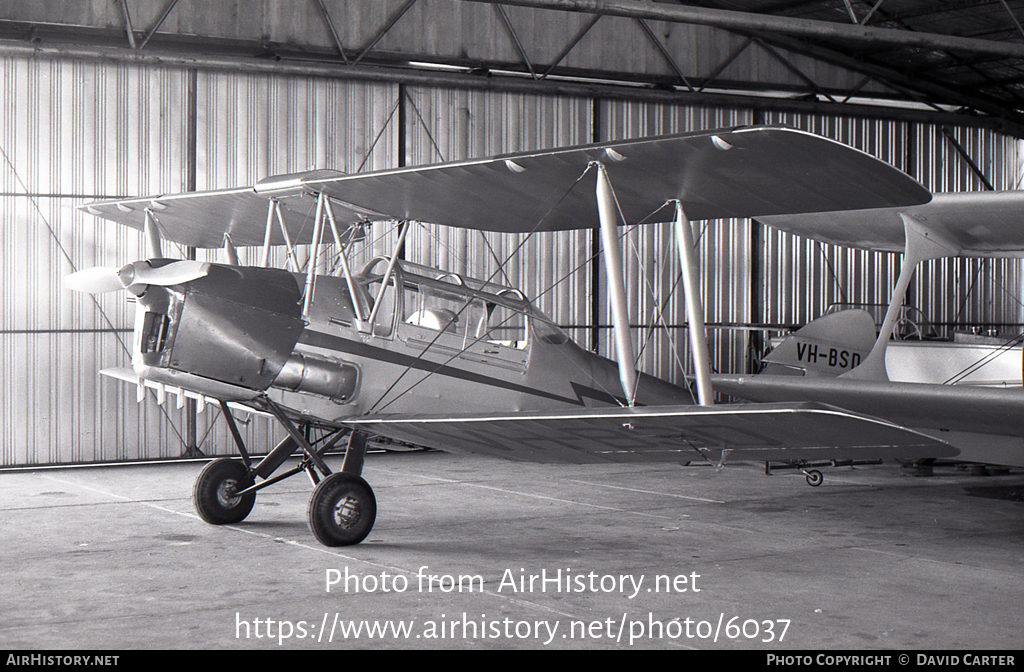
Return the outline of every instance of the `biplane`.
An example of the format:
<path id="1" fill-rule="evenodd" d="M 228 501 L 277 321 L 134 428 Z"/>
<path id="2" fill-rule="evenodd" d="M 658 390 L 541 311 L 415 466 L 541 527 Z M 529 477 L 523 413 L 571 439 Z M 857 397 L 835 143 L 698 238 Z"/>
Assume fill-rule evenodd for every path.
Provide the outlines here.
<path id="1" fill-rule="evenodd" d="M 919 418 L 892 414 L 900 388 L 871 379 L 842 382 L 870 386 L 868 394 L 889 394 L 882 405 L 811 387 L 792 392 L 778 383 L 836 381 L 841 378 L 774 376 L 719 378 L 711 377 L 691 221 L 749 216 L 794 229 L 814 213 L 909 213 L 907 221 L 923 219 L 933 195 L 912 178 L 863 152 L 812 134 L 781 127 L 745 127 L 603 143 L 361 174 L 315 171 L 270 177 L 250 187 L 96 202 L 83 206 L 86 212 L 144 232 L 149 257 L 120 268 L 85 269 L 67 277 L 67 287 L 86 292 L 128 291 L 137 301 L 132 367 L 101 372 L 156 392 L 157 402 L 189 396 L 218 403 L 242 459 L 215 458 L 197 476 L 192 495 L 198 515 L 212 524 L 238 523 L 250 513 L 259 490 L 304 471 L 314 484 L 307 517 L 314 537 L 328 546 L 360 543 L 375 524 L 376 498 L 361 474 L 369 435 L 425 447 L 540 462 L 687 462 L 696 459 L 810 460 L 953 457 L 962 450 Z M 518 289 L 492 275 L 482 280 L 412 264 L 399 255 L 412 221 L 480 230 L 523 233 L 598 228 L 614 334 L 614 361 L 580 348 Z M 680 263 L 696 380 L 678 386 L 636 371 L 618 227 L 641 220 L 672 223 Z M 321 264 L 321 248 L 332 240 L 341 252 L 356 229 L 368 221 L 389 221 L 399 228 L 394 252 L 356 268 L 340 253 L 333 273 Z M 250 456 L 232 415 L 240 410 L 272 416 L 285 429 L 285 438 L 259 461 Z M 161 250 L 165 240 L 187 246 L 223 249 L 218 263 L 168 259 Z M 713 385 L 743 398 L 753 380 L 771 379 L 770 400 L 715 405 Z M 239 266 L 237 246 L 259 247 L 259 264 Z M 287 249 L 288 267 L 272 268 L 268 262 L 276 245 Z M 339 471 L 331 471 L 323 457 L 334 448 L 344 453 Z M 310 245 L 309 261 L 300 269 L 293 252 L 296 245 Z M 999 415 L 965 392 L 985 418 Z M 1021 408 L 1010 389 L 1001 404 Z M 858 369 L 878 362 L 869 355 Z M 282 467 L 296 453 L 298 465 Z"/>
<path id="2" fill-rule="evenodd" d="M 814 320 L 784 341 L 766 358 L 774 373 L 798 375 L 717 375 L 712 377 L 716 391 L 744 400 L 766 402 L 813 400 L 889 420 L 919 430 L 957 449 L 962 461 L 1024 467 L 1024 432 L 1019 420 L 1024 409 L 1024 392 L 1021 388 L 1021 347 L 1011 340 L 997 346 L 972 349 L 985 353 L 966 368 L 956 343 L 929 344 L 930 368 L 942 371 L 962 369 L 964 373 L 949 379 L 945 373 L 932 380 L 920 370 L 900 370 L 886 353 L 893 348 L 892 337 L 911 278 L 921 262 L 951 256 L 998 257 L 1024 257 L 1024 232 L 1021 227 L 1024 208 L 1024 191 L 991 192 L 937 193 L 927 203 L 911 206 L 837 212 L 795 213 L 759 218 L 765 224 L 830 244 L 888 252 L 903 252 L 902 267 L 877 337 L 871 317 L 861 310 L 843 311 Z M 971 376 L 998 356 L 1007 361 L 998 376 Z M 1016 376 L 1007 375 L 1006 368 L 1016 368 Z"/>

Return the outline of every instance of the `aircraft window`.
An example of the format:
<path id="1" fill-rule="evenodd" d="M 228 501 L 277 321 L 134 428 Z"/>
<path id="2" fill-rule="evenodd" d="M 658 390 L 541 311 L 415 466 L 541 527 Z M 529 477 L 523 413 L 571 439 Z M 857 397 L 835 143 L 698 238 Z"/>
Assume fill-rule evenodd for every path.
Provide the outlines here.
<path id="1" fill-rule="evenodd" d="M 423 287 L 408 283 L 405 285 L 404 302 L 404 319 L 406 323 L 432 330 L 455 334 L 464 338 L 474 339 L 486 332 L 487 308 L 481 299 L 472 299 L 462 294 L 432 287 Z"/>
<path id="2" fill-rule="evenodd" d="M 170 321 L 168 316 L 164 314 L 152 312 L 146 312 L 143 324 L 141 350 L 142 353 L 155 353 L 163 351 L 166 342 L 167 332 Z"/>
<path id="3" fill-rule="evenodd" d="M 442 308 L 430 308 L 422 310 L 416 311 L 409 316 L 405 322 L 438 331 L 448 331 L 457 332 L 458 315 L 453 311 Z"/>
<path id="4" fill-rule="evenodd" d="M 556 325 L 545 320 L 539 319 L 532 320 L 534 334 L 542 341 L 555 345 L 560 345 L 566 343 L 569 339 L 568 335 L 560 328 Z"/>
<path id="5" fill-rule="evenodd" d="M 488 304 L 487 336 L 488 342 L 498 345 L 519 349 L 526 349 L 528 342 L 528 317 L 523 313 L 501 305 Z"/>

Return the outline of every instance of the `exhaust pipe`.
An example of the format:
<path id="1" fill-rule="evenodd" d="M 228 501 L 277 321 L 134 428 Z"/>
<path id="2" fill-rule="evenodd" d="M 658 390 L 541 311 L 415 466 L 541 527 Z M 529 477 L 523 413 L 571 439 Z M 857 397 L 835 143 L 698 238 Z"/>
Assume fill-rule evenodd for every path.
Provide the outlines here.
<path id="1" fill-rule="evenodd" d="M 355 394 L 359 380 L 359 369 L 354 365 L 341 361 L 331 360 L 297 352 L 293 352 L 272 384 L 273 387 L 289 390 L 295 392 L 303 392 L 327 397 L 336 402 L 346 402 L 352 399 Z"/>

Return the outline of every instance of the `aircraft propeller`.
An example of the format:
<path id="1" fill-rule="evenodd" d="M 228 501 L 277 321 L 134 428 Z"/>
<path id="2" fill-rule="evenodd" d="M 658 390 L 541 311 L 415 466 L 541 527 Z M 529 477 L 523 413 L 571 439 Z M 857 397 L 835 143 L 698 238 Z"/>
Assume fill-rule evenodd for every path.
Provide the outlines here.
<path id="1" fill-rule="evenodd" d="M 159 266 L 154 266 L 148 261 L 136 261 L 118 269 L 110 267 L 96 267 L 75 272 L 65 277 L 65 286 L 71 290 L 97 294 L 126 289 L 136 285 L 140 286 L 145 285 L 168 286 L 183 284 L 207 275 L 210 267 L 209 263 L 190 260 L 178 260 Z"/>

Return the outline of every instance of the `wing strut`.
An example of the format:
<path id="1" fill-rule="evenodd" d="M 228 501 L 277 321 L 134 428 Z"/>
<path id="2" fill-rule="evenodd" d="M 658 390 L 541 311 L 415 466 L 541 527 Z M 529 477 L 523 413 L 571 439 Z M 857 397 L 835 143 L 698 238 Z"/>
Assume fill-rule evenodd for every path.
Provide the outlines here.
<path id="1" fill-rule="evenodd" d="M 272 229 L 277 202 L 274 198 L 268 200 L 268 206 L 266 224 L 263 244 L 260 255 L 260 267 L 265 268 L 269 266 L 269 259 L 271 243 Z"/>
<path id="2" fill-rule="evenodd" d="M 698 266 L 692 229 L 680 202 L 676 200 L 675 235 L 680 258 L 687 316 L 689 339 L 697 383 L 698 403 L 703 406 L 713 405 L 713 391 L 710 378 L 710 363 L 698 273 Z"/>
<path id="3" fill-rule="evenodd" d="M 308 319 L 315 283 L 315 278 L 319 269 L 320 251 L 323 232 L 324 206 L 326 195 L 322 192 L 318 194 L 316 210 L 314 218 L 314 227 L 309 260 L 307 264 L 307 273 L 302 314 L 304 318 Z"/>
<path id="4" fill-rule="evenodd" d="M 239 262 L 236 249 L 231 240 L 229 232 L 224 234 L 223 253 L 224 261 L 227 265 L 238 266 Z"/>
<path id="5" fill-rule="evenodd" d="M 347 260 L 346 256 L 347 252 L 342 245 L 330 199 L 325 198 L 324 204 L 326 213 L 338 251 L 338 259 L 347 284 L 355 314 L 358 321 L 364 321 L 361 304 Z"/>
<path id="6" fill-rule="evenodd" d="M 628 304 L 625 286 L 621 247 L 618 234 L 618 215 L 611 184 L 604 167 L 600 162 L 593 162 L 597 169 L 597 184 L 596 189 L 604 260 L 608 275 L 608 290 L 611 303 L 614 334 L 620 381 L 629 406 L 634 406 L 638 378 L 629 323 Z"/>
<path id="7" fill-rule="evenodd" d="M 163 258 L 161 239 L 157 226 L 155 218 L 151 210 L 147 207 L 144 214 L 144 234 L 146 241 L 149 258 Z"/>
<path id="8" fill-rule="evenodd" d="M 281 210 L 281 206 L 279 201 L 272 199 L 273 206 L 287 251 L 288 257 L 292 265 L 293 271 L 297 273 L 301 270 L 298 262 L 292 241 L 287 229 Z"/>
<path id="9" fill-rule="evenodd" d="M 378 311 L 383 303 L 383 297 L 388 284 L 393 274 L 407 234 L 410 226 L 409 220 L 404 220 L 400 229 L 398 240 L 393 253 L 381 282 L 381 285 L 373 304 L 370 315 L 367 321 L 370 330 L 372 331 Z"/>
<path id="10" fill-rule="evenodd" d="M 956 255 L 961 250 L 956 243 L 943 239 L 935 230 L 927 228 L 924 223 L 912 215 L 900 212 L 905 228 L 905 249 L 900 274 L 876 341 L 869 354 L 860 365 L 839 377 L 863 380 L 888 380 L 885 364 L 885 355 L 888 343 L 895 329 L 897 319 L 902 308 L 910 281 L 918 265 L 923 261 Z"/>

